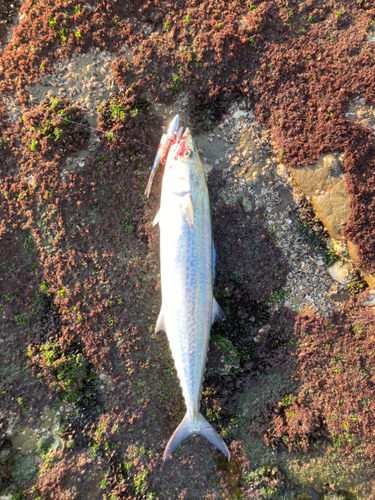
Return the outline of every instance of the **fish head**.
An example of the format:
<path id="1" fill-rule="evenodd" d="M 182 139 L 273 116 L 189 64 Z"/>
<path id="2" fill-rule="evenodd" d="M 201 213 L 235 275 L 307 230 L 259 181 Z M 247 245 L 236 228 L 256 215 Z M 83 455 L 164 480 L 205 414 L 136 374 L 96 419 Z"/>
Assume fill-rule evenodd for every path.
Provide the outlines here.
<path id="1" fill-rule="evenodd" d="M 176 141 L 172 146 L 168 156 L 164 175 L 163 184 L 172 193 L 178 195 L 191 194 L 200 187 L 202 180 L 205 181 L 204 172 L 197 149 L 194 142 L 188 127 L 183 134 Z"/>
<path id="2" fill-rule="evenodd" d="M 145 192 L 145 196 L 148 198 L 150 194 L 151 188 L 155 174 L 160 163 L 165 164 L 168 153 L 171 145 L 177 136 L 177 133 L 179 121 L 179 115 L 176 115 L 173 119 L 169 126 L 167 133 L 162 136 L 154 161 L 148 182 Z"/>

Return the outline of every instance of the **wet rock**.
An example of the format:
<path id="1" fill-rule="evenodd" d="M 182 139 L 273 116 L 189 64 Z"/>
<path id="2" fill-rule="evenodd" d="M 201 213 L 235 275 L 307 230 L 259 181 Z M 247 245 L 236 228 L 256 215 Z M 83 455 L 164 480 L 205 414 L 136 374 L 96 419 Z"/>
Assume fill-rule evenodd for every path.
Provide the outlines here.
<path id="1" fill-rule="evenodd" d="M 368 306 L 371 307 L 375 306 L 375 290 L 369 295 L 368 295 L 367 299 L 360 304 L 360 305 L 364 306 Z"/>
<path id="2" fill-rule="evenodd" d="M 51 434 L 50 434 L 42 436 L 38 441 L 37 444 L 37 452 L 42 455 L 43 454 L 47 453 L 52 450 L 55 451 L 62 445 L 62 440 Z"/>
<path id="3" fill-rule="evenodd" d="M 359 123 L 364 126 L 375 132 L 375 107 L 365 103 L 365 99 L 357 99 L 352 100 L 349 104 L 349 109 L 345 116 L 351 120 L 351 121 Z"/>
<path id="4" fill-rule="evenodd" d="M 31 480 L 36 474 L 38 470 L 38 467 L 33 457 L 29 456 L 25 456 L 17 460 L 13 463 L 12 470 L 12 474 L 13 480 L 16 485 L 20 485 L 26 482 Z"/>
<path id="5" fill-rule="evenodd" d="M 213 165 L 209 163 L 205 163 L 203 166 L 204 170 L 206 175 L 210 174 L 213 169 Z"/>
<path id="6" fill-rule="evenodd" d="M 360 267 L 360 271 L 363 277 L 370 287 L 370 288 L 375 289 L 375 276 L 374 276 L 361 265 Z M 359 262 L 359 264 L 361 264 L 356 247 L 352 242 L 348 241 L 348 250 L 350 258 L 355 262 Z"/>
<path id="7" fill-rule="evenodd" d="M 278 176 L 284 179 L 288 179 L 289 177 L 289 173 L 285 165 L 283 164 L 278 164 L 276 168 L 276 172 Z"/>
<path id="8" fill-rule="evenodd" d="M 233 119 L 238 120 L 242 118 L 247 116 L 247 112 L 242 110 L 239 110 L 239 109 L 235 111 L 232 116 Z"/>
<path id="9" fill-rule="evenodd" d="M 337 255 L 347 257 L 348 255 L 348 249 L 347 242 L 343 240 L 341 241 L 335 240 L 332 238 L 328 238 L 327 241 L 327 247 L 333 250 Z"/>
<path id="10" fill-rule="evenodd" d="M 253 209 L 254 208 L 252 200 L 251 201 L 250 197 L 245 196 L 242 200 L 241 205 L 242 208 L 245 213 L 250 213 Z"/>
<path id="11" fill-rule="evenodd" d="M 346 261 L 344 262 L 340 261 L 336 261 L 335 263 L 328 268 L 328 272 L 333 279 L 343 285 L 345 285 L 351 282 L 356 278 L 355 269 L 354 265 L 350 262 Z"/>
<path id="12" fill-rule="evenodd" d="M 341 233 L 342 229 L 346 225 L 350 215 L 349 196 L 345 188 L 345 183 L 344 176 L 341 170 L 342 162 L 342 158 L 338 153 L 323 155 L 315 165 L 300 169 L 291 169 L 292 176 L 305 195 L 309 197 L 320 219 L 328 231 L 331 237 L 337 240 L 343 240 Z"/>

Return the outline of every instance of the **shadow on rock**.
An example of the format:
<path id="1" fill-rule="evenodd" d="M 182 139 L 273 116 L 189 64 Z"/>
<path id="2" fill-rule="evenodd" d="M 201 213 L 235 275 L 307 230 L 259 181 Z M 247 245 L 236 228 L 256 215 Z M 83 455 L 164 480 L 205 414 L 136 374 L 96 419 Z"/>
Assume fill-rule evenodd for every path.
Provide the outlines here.
<path id="1" fill-rule="evenodd" d="M 289 268 L 280 250 L 274 242 L 265 225 L 265 213 L 258 209 L 250 215 L 245 213 L 240 205 L 232 207 L 222 204 L 221 206 L 213 205 L 213 228 L 216 251 L 216 268 L 215 295 L 226 315 L 226 321 L 213 324 L 202 402 L 202 412 L 212 422 L 223 429 L 233 429 L 242 389 L 249 384 L 252 376 L 265 372 L 286 359 L 289 354 L 290 334 L 293 328 L 295 313 L 285 308 L 280 312 L 270 307 L 282 294 Z"/>

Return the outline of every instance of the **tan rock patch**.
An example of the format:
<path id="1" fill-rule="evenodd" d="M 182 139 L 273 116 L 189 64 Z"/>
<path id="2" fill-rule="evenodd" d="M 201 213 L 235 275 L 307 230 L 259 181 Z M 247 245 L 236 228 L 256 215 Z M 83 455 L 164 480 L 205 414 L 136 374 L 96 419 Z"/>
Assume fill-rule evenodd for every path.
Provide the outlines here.
<path id="1" fill-rule="evenodd" d="M 339 240 L 343 239 L 341 232 L 348 220 L 350 215 L 349 196 L 345 188 L 345 180 L 341 179 L 330 191 L 326 192 L 326 194 L 312 198 L 312 203 L 314 204 L 317 214 L 332 237 Z"/>
<path id="2" fill-rule="evenodd" d="M 336 261 L 333 265 L 328 268 L 328 272 L 333 279 L 343 285 L 345 285 L 355 280 L 356 278 L 356 270 L 354 265 L 350 262 Z"/>
<path id="3" fill-rule="evenodd" d="M 372 289 L 375 289 L 375 277 L 368 271 L 365 268 L 361 267 L 361 272 L 365 280 Z M 352 242 L 348 241 L 348 250 L 350 258 L 355 262 L 360 264 L 359 259 L 359 258 L 356 247 Z"/>
<path id="4" fill-rule="evenodd" d="M 305 194 L 310 198 L 319 217 L 328 231 L 331 237 L 337 240 L 344 239 L 341 232 L 348 220 L 350 214 L 349 201 L 349 196 L 345 188 L 345 179 L 341 169 L 342 165 L 342 156 L 338 153 L 323 155 L 315 165 L 300 169 L 291 168 L 291 172 L 294 179 Z"/>

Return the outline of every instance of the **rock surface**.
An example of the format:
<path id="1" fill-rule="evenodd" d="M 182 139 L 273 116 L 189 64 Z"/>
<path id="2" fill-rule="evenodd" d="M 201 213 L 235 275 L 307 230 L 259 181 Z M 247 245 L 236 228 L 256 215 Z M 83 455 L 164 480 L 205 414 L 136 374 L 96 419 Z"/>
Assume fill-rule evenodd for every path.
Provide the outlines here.
<path id="1" fill-rule="evenodd" d="M 361 303 L 362 306 L 368 306 L 372 307 L 375 306 L 375 292 L 374 292 L 369 295 L 368 296 L 366 300 Z"/>
<path id="2" fill-rule="evenodd" d="M 350 262 L 336 261 L 333 265 L 328 268 L 328 272 L 333 279 L 343 285 L 345 285 L 351 282 L 355 279 L 355 266 Z"/>
<path id="3" fill-rule="evenodd" d="M 354 262 L 358 262 L 359 258 L 354 244 L 346 239 L 342 234 L 342 230 L 348 222 L 350 214 L 350 198 L 345 186 L 345 176 L 342 170 L 343 162 L 343 155 L 336 152 L 323 155 L 315 165 L 300 169 L 290 168 L 291 173 L 298 186 L 311 201 L 320 219 L 328 231 L 334 243 L 333 250 L 339 255 L 347 255 L 347 249 L 350 257 Z M 348 114 L 353 115 L 353 120 L 361 121 L 365 120 L 364 126 L 372 127 L 375 122 L 375 112 L 372 107 L 364 105 L 364 101 L 360 100 L 350 105 L 350 110 Z M 349 276 L 343 276 L 345 265 L 341 266 L 337 264 L 329 270 L 331 277 L 343 285 L 348 283 Z M 362 275 L 370 287 L 375 287 L 375 277 L 360 265 Z M 285 175 L 285 165 L 279 165 L 280 176 Z"/>
<path id="4" fill-rule="evenodd" d="M 348 241 L 348 251 L 351 259 L 355 262 L 360 266 L 361 273 L 368 284 L 371 288 L 375 288 L 375 277 L 361 265 L 361 261 L 360 263 L 357 250 L 355 246 L 352 242 Z"/>
<path id="5" fill-rule="evenodd" d="M 328 231 L 331 237 L 340 240 L 344 239 L 341 232 L 348 220 L 350 214 L 349 201 L 349 196 L 345 188 L 345 179 L 342 170 L 342 156 L 338 153 L 331 153 L 321 157 L 315 165 L 299 169 L 291 169 L 292 176 L 305 195 L 310 198 L 319 217 Z"/>

